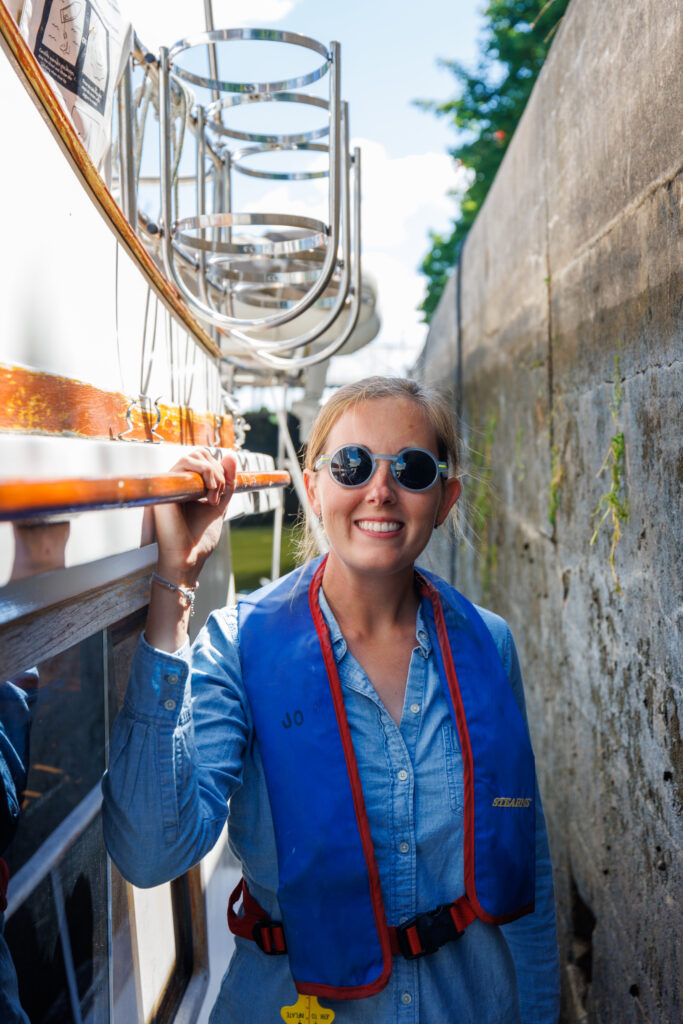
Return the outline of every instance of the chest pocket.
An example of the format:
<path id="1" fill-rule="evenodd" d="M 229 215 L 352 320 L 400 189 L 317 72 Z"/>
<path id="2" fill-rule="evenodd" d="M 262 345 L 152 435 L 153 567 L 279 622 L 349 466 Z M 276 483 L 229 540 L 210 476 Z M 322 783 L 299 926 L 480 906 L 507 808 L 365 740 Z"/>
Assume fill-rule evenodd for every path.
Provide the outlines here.
<path id="1" fill-rule="evenodd" d="M 461 752 L 459 742 L 450 719 L 442 725 L 442 733 L 448 790 L 451 809 L 459 812 L 463 807 L 463 768 Z"/>

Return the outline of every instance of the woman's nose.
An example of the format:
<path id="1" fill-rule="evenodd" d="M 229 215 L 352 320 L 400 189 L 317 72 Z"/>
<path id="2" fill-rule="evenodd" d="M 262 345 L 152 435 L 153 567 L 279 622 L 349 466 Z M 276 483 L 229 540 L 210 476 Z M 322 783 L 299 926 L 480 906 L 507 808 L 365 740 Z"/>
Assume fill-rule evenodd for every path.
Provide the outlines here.
<path id="1" fill-rule="evenodd" d="M 377 467 L 369 484 L 369 488 L 366 497 L 368 500 L 386 503 L 395 500 L 395 494 L 396 482 L 391 472 L 391 463 L 387 460 L 382 459 L 377 461 Z"/>

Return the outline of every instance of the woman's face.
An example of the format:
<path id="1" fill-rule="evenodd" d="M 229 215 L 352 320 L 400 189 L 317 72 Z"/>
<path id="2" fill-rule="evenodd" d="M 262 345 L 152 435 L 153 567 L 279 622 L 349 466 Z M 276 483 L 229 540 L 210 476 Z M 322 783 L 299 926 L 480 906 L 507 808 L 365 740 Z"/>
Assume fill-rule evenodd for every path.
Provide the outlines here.
<path id="1" fill-rule="evenodd" d="M 412 492 L 400 486 L 393 478 L 389 461 L 380 460 L 368 484 L 354 488 L 343 488 L 333 480 L 326 467 L 305 473 L 307 492 L 312 511 L 322 519 L 330 545 L 330 557 L 354 573 L 389 575 L 410 569 L 428 542 L 435 526 L 443 522 L 460 493 L 460 483 L 452 478 L 446 481 L 439 480 L 428 491 Z M 384 398 L 369 400 L 346 410 L 335 423 L 325 445 L 325 454 L 331 454 L 344 444 L 362 444 L 374 454 L 395 454 L 407 447 L 422 447 L 438 457 L 436 433 L 417 403 L 408 398 Z"/>

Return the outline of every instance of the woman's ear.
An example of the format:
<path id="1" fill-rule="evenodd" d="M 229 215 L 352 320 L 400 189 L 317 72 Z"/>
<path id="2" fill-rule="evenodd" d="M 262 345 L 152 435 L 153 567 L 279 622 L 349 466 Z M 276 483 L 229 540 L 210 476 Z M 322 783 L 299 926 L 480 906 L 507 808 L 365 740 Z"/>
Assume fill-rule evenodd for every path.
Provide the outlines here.
<path id="1" fill-rule="evenodd" d="M 439 526 L 444 522 L 452 508 L 460 496 L 461 490 L 461 485 L 459 480 L 452 476 L 445 481 L 435 523 L 435 528 Z"/>
<path id="2" fill-rule="evenodd" d="M 304 469 L 303 473 L 305 488 L 309 506 L 315 516 L 319 518 L 321 514 L 321 505 L 318 496 L 318 477 L 317 473 L 309 469 Z"/>

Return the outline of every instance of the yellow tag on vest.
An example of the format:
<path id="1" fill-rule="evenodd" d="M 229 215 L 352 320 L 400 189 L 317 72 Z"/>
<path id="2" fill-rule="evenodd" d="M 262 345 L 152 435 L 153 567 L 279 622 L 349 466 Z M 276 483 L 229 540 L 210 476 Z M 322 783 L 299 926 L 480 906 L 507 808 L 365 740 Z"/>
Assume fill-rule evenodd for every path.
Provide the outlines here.
<path id="1" fill-rule="evenodd" d="M 283 1020 L 288 1024 L 331 1024 L 335 1017 L 335 1013 L 330 1009 L 326 1009 L 320 1006 L 317 997 L 300 994 L 296 1005 L 283 1007 L 280 1012 Z"/>

